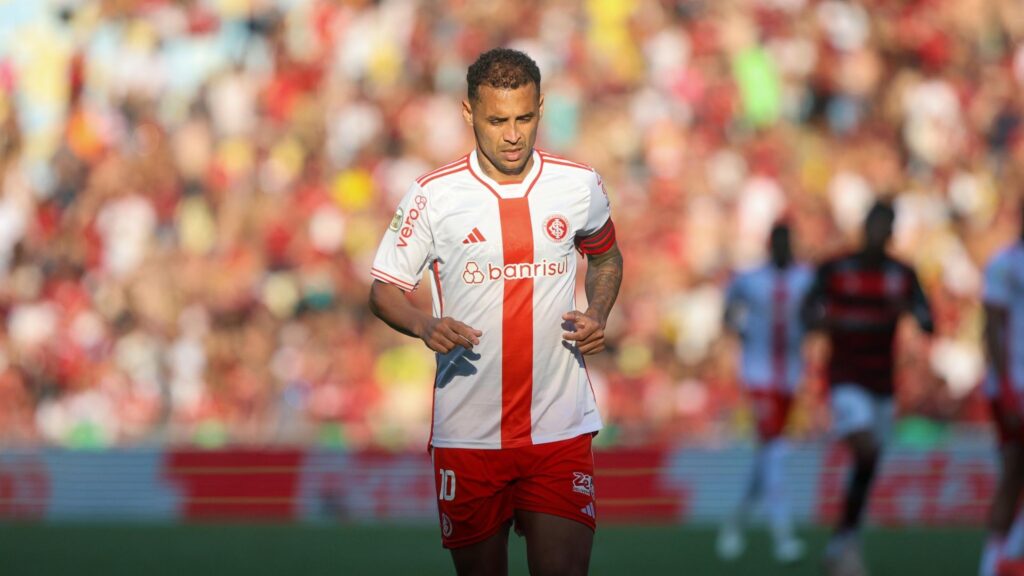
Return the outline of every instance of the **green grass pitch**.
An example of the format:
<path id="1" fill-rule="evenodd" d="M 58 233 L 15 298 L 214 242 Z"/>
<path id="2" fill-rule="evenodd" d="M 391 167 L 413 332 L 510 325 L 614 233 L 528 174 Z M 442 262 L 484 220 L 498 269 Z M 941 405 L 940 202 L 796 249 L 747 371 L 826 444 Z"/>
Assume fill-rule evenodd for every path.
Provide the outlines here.
<path id="1" fill-rule="evenodd" d="M 0 524 L 0 574 L 16 576 L 117 576 L 196 576 L 411 575 L 422 576 L 454 574 L 448 555 L 440 546 L 438 530 L 435 526 L 390 524 L 198 524 L 186 525 L 103 523 L 59 524 Z M 591 568 L 591 575 L 681 575 L 692 576 L 743 575 L 821 575 L 819 554 L 827 533 L 818 527 L 801 530 L 813 549 L 810 557 L 799 564 L 782 566 L 771 560 L 767 535 L 762 531 L 752 532 L 745 556 L 731 565 L 718 562 L 713 551 L 715 529 L 711 526 L 653 526 L 611 525 L 598 528 Z M 869 530 L 865 536 L 865 548 L 872 576 L 904 575 L 967 576 L 975 574 L 983 533 L 978 528 L 888 528 Z M 523 540 L 511 536 L 510 575 L 527 575 Z"/>

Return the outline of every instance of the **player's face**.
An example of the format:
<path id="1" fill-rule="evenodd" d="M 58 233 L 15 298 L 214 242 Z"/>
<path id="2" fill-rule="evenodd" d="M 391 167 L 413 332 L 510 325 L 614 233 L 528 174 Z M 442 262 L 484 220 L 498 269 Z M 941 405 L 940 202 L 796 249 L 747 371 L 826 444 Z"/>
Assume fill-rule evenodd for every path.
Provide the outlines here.
<path id="1" fill-rule="evenodd" d="M 473 128 L 482 169 L 492 178 L 499 182 L 517 180 L 532 164 L 532 154 L 540 119 L 543 113 L 543 96 L 539 94 L 537 86 L 533 83 L 514 89 L 503 89 L 480 85 L 475 101 L 463 101 L 463 111 L 466 122 Z"/>

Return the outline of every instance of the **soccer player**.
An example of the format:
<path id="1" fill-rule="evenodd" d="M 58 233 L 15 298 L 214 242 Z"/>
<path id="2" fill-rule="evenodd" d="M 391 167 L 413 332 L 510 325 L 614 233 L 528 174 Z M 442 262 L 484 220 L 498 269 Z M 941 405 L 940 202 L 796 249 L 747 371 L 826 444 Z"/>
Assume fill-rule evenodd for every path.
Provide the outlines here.
<path id="1" fill-rule="evenodd" d="M 430 445 L 437 488 L 442 545 L 450 550 L 458 575 L 506 575 L 508 533 L 513 524 L 526 541 L 529 570 L 534 575 L 586 575 L 596 523 L 595 489 L 591 438 L 602 426 L 583 357 L 605 349 L 605 324 L 620 287 L 623 265 L 602 180 L 591 167 L 545 153 L 533 147 L 544 106 L 539 68 L 526 54 L 508 49 L 486 51 L 469 68 L 463 114 L 475 137 L 475 149 L 467 155 L 419 178 L 409 189 L 382 240 L 372 267 L 371 310 L 392 328 L 423 340 L 438 355 Z M 430 269 L 433 313 L 418 309 L 406 296 Z M 576 251 L 586 256 L 586 311 L 576 309 Z"/>
<path id="2" fill-rule="evenodd" d="M 717 544 L 719 556 L 728 561 L 740 557 L 745 547 L 744 530 L 753 508 L 763 499 L 768 511 L 769 524 L 776 560 L 791 563 L 804 555 L 804 544 L 794 536 L 790 511 L 784 489 L 784 460 L 787 447 L 782 434 L 796 390 L 803 377 L 803 328 L 800 318 L 800 307 L 813 279 L 811 268 L 794 262 L 789 225 L 779 222 L 770 233 L 770 262 L 738 275 L 728 288 L 724 324 L 742 339 L 742 362 L 741 377 L 751 399 L 760 444 L 746 491 L 733 516 L 721 527 Z"/>
<path id="3" fill-rule="evenodd" d="M 1024 380 L 1024 222 L 1021 224 L 1021 239 L 998 252 L 986 266 L 983 299 L 986 318 L 984 340 L 989 362 L 989 371 L 983 389 L 990 400 L 999 443 L 1001 469 L 997 488 L 993 495 L 988 522 L 989 536 L 983 550 L 979 572 L 980 576 L 992 576 L 1011 572 L 1010 564 L 1015 564 L 1013 574 L 1024 574 L 1024 564 L 1009 559 L 1018 556 L 1024 523 L 1018 505 L 1024 486 Z M 1024 202 L 1021 203 L 1022 221 L 1024 221 Z M 999 568 L 1000 561 L 1007 565 Z"/>
<path id="4" fill-rule="evenodd" d="M 894 367 L 894 341 L 898 320 L 905 314 L 910 313 L 924 332 L 932 333 L 934 329 L 931 311 L 915 272 L 907 265 L 887 255 L 886 247 L 892 233 L 895 212 L 889 203 L 876 202 L 865 218 L 863 247 L 855 253 L 823 263 L 818 269 L 801 313 L 809 329 L 824 331 L 831 343 L 828 374 L 833 432 L 849 449 L 853 458 L 853 468 L 847 484 L 843 511 L 825 552 L 826 565 L 831 572 L 865 573 L 858 535 L 883 444 L 891 428 L 895 414 L 893 373 Z"/>

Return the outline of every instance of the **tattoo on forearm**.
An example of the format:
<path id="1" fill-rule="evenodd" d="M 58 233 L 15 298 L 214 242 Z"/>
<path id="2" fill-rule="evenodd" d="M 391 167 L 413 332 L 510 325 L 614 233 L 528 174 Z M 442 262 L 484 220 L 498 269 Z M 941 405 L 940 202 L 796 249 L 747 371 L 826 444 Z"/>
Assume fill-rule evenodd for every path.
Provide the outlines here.
<path id="1" fill-rule="evenodd" d="M 608 252 L 590 259 L 586 276 L 585 286 L 590 310 L 597 313 L 602 322 L 606 321 L 618 294 L 622 279 L 623 271 L 623 261 L 621 253 L 616 247 Z"/>

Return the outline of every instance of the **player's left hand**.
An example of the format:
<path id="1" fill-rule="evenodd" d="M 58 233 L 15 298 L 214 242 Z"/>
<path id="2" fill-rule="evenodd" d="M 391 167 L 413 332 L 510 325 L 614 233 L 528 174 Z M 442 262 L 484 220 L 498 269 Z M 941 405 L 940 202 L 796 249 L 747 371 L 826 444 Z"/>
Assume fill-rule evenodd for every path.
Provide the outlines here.
<path id="1" fill-rule="evenodd" d="M 573 311 L 563 314 L 562 318 L 567 324 L 567 331 L 563 332 L 563 338 L 568 341 L 575 342 L 577 347 L 582 354 L 587 355 L 599 353 L 605 349 L 605 324 L 596 317 L 577 311 Z"/>

